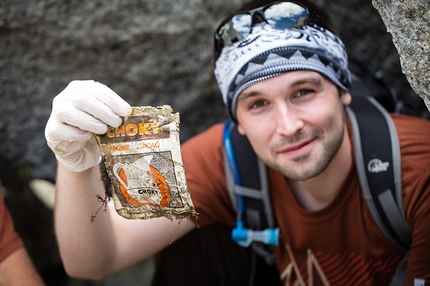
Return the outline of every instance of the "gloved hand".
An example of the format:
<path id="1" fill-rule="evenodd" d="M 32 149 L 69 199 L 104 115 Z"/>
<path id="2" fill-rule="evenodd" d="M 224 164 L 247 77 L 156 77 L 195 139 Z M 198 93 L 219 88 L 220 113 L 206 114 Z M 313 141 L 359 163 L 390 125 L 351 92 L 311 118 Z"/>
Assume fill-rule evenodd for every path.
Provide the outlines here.
<path id="1" fill-rule="evenodd" d="M 101 156 L 101 151 L 93 134 L 103 134 L 107 132 L 108 126 L 119 127 L 122 122 L 122 117 L 127 116 L 131 114 L 131 106 L 108 87 L 100 83 L 90 80 L 83 81 L 73 81 L 59 94 L 53 100 L 52 112 L 45 128 L 45 135 L 48 145 L 54 152 L 58 161 L 60 162 L 70 170 L 76 172 L 81 172 L 90 168 L 98 164 Z"/>

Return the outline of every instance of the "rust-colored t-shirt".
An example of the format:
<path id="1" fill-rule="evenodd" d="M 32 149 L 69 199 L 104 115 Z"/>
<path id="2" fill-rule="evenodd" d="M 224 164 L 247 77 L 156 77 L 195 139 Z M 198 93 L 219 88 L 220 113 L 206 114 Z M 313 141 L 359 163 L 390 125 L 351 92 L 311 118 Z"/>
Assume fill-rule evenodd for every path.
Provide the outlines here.
<path id="1" fill-rule="evenodd" d="M 14 226 L 11 215 L 5 205 L 3 196 L 0 193 L 0 262 L 2 261 L 13 252 L 19 248 L 23 246 L 23 241 L 15 231 Z"/>
<path id="2" fill-rule="evenodd" d="M 330 205 L 320 211 L 307 211 L 300 207 L 293 196 L 283 175 L 273 170 L 269 170 L 269 184 L 272 203 L 275 213 L 277 223 L 280 229 L 280 244 L 276 250 L 279 273 L 285 285 L 317 285 L 388 285 L 397 266 L 406 254 L 392 244 L 381 232 L 373 219 L 361 191 L 355 166 L 345 179 L 344 186 Z M 430 122 L 422 119 L 400 115 L 392 115 L 398 130 L 402 157 L 402 169 L 405 216 L 412 230 L 412 242 L 407 269 L 407 285 L 414 285 L 414 279 L 423 279 L 430 284 Z M 182 147 L 182 155 L 186 170 L 187 182 L 196 210 L 199 214 L 198 224 L 203 226 L 215 223 L 222 223 L 231 227 L 235 225 L 236 215 L 228 194 L 224 170 L 222 139 L 223 124 L 217 124 L 201 134 L 185 142 Z"/>

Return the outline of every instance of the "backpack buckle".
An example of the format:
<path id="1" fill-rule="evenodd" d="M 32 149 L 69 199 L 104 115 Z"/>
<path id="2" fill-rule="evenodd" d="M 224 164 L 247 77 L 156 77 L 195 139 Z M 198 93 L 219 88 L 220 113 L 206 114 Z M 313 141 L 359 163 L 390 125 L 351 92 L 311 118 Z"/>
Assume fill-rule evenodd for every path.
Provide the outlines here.
<path id="1" fill-rule="evenodd" d="M 279 245 L 279 228 L 270 228 L 259 231 L 249 229 L 243 227 L 243 221 L 237 221 L 236 227 L 232 231 L 232 239 L 242 247 L 246 247 L 250 246 L 252 242 L 261 242 L 270 245 Z"/>

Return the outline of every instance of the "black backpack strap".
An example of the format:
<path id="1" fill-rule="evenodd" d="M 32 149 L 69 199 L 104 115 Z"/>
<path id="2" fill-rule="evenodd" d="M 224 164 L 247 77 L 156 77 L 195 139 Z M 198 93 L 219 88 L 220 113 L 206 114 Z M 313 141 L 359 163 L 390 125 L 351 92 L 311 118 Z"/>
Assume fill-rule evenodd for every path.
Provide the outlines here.
<path id="1" fill-rule="evenodd" d="M 275 222 L 272 210 L 267 180 L 266 166 L 259 160 L 246 137 L 239 134 L 237 127 L 233 122 L 229 121 L 225 124 L 224 135 L 224 158 L 227 182 L 231 199 L 237 211 L 237 227 L 233 229 L 232 236 L 237 243 L 242 246 L 247 247 L 251 244 L 256 253 L 263 257 L 269 265 L 275 263 L 274 249 L 273 245 L 278 244 L 279 229 L 275 228 Z"/>
<path id="2" fill-rule="evenodd" d="M 390 286 L 402 286 L 406 285 L 406 272 L 407 262 L 409 257 L 409 253 L 408 251 L 406 255 L 404 258 L 400 263 L 395 272 L 391 282 L 389 285 Z"/>
<path id="3" fill-rule="evenodd" d="M 411 231 L 404 217 L 401 172 L 400 149 L 396 128 L 389 114 L 374 98 L 370 97 L 359 98 L 355 97 L 351 106 L 352 110 L 348 108 L 348 113 L 350 117 L 353 129 L 356 163 L 361 186 L 368 206 L 376 222 L 383 233 L 396 245 L 405 250 L 409 249 L 411 241 Z"/>

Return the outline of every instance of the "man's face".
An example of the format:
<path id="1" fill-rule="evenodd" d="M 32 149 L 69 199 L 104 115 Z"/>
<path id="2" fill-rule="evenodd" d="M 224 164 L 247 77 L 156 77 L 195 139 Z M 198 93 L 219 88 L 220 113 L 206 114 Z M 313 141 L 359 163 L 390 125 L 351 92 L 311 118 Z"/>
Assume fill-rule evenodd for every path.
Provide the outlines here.
<path id="1" fill-rule="evenodd" d="M 239 96 L 237 102 L 237 115 L 239 132 L 248 137 L 256 153 L 265 164 L 280 172 L 290 179 L 300 181 L 309 179 L 319 175 L 325 170 L 338 151 L 344 139 L 345 133 L 345 114 L 344 105 L 348 105 L 351 100 L 350 94 L 345 92 L 339 93 L 338 88 L 329 80 L 318 73 L 310 71 L 293 71 L 261 82 L 253 85 L 244 90 Z"/>

